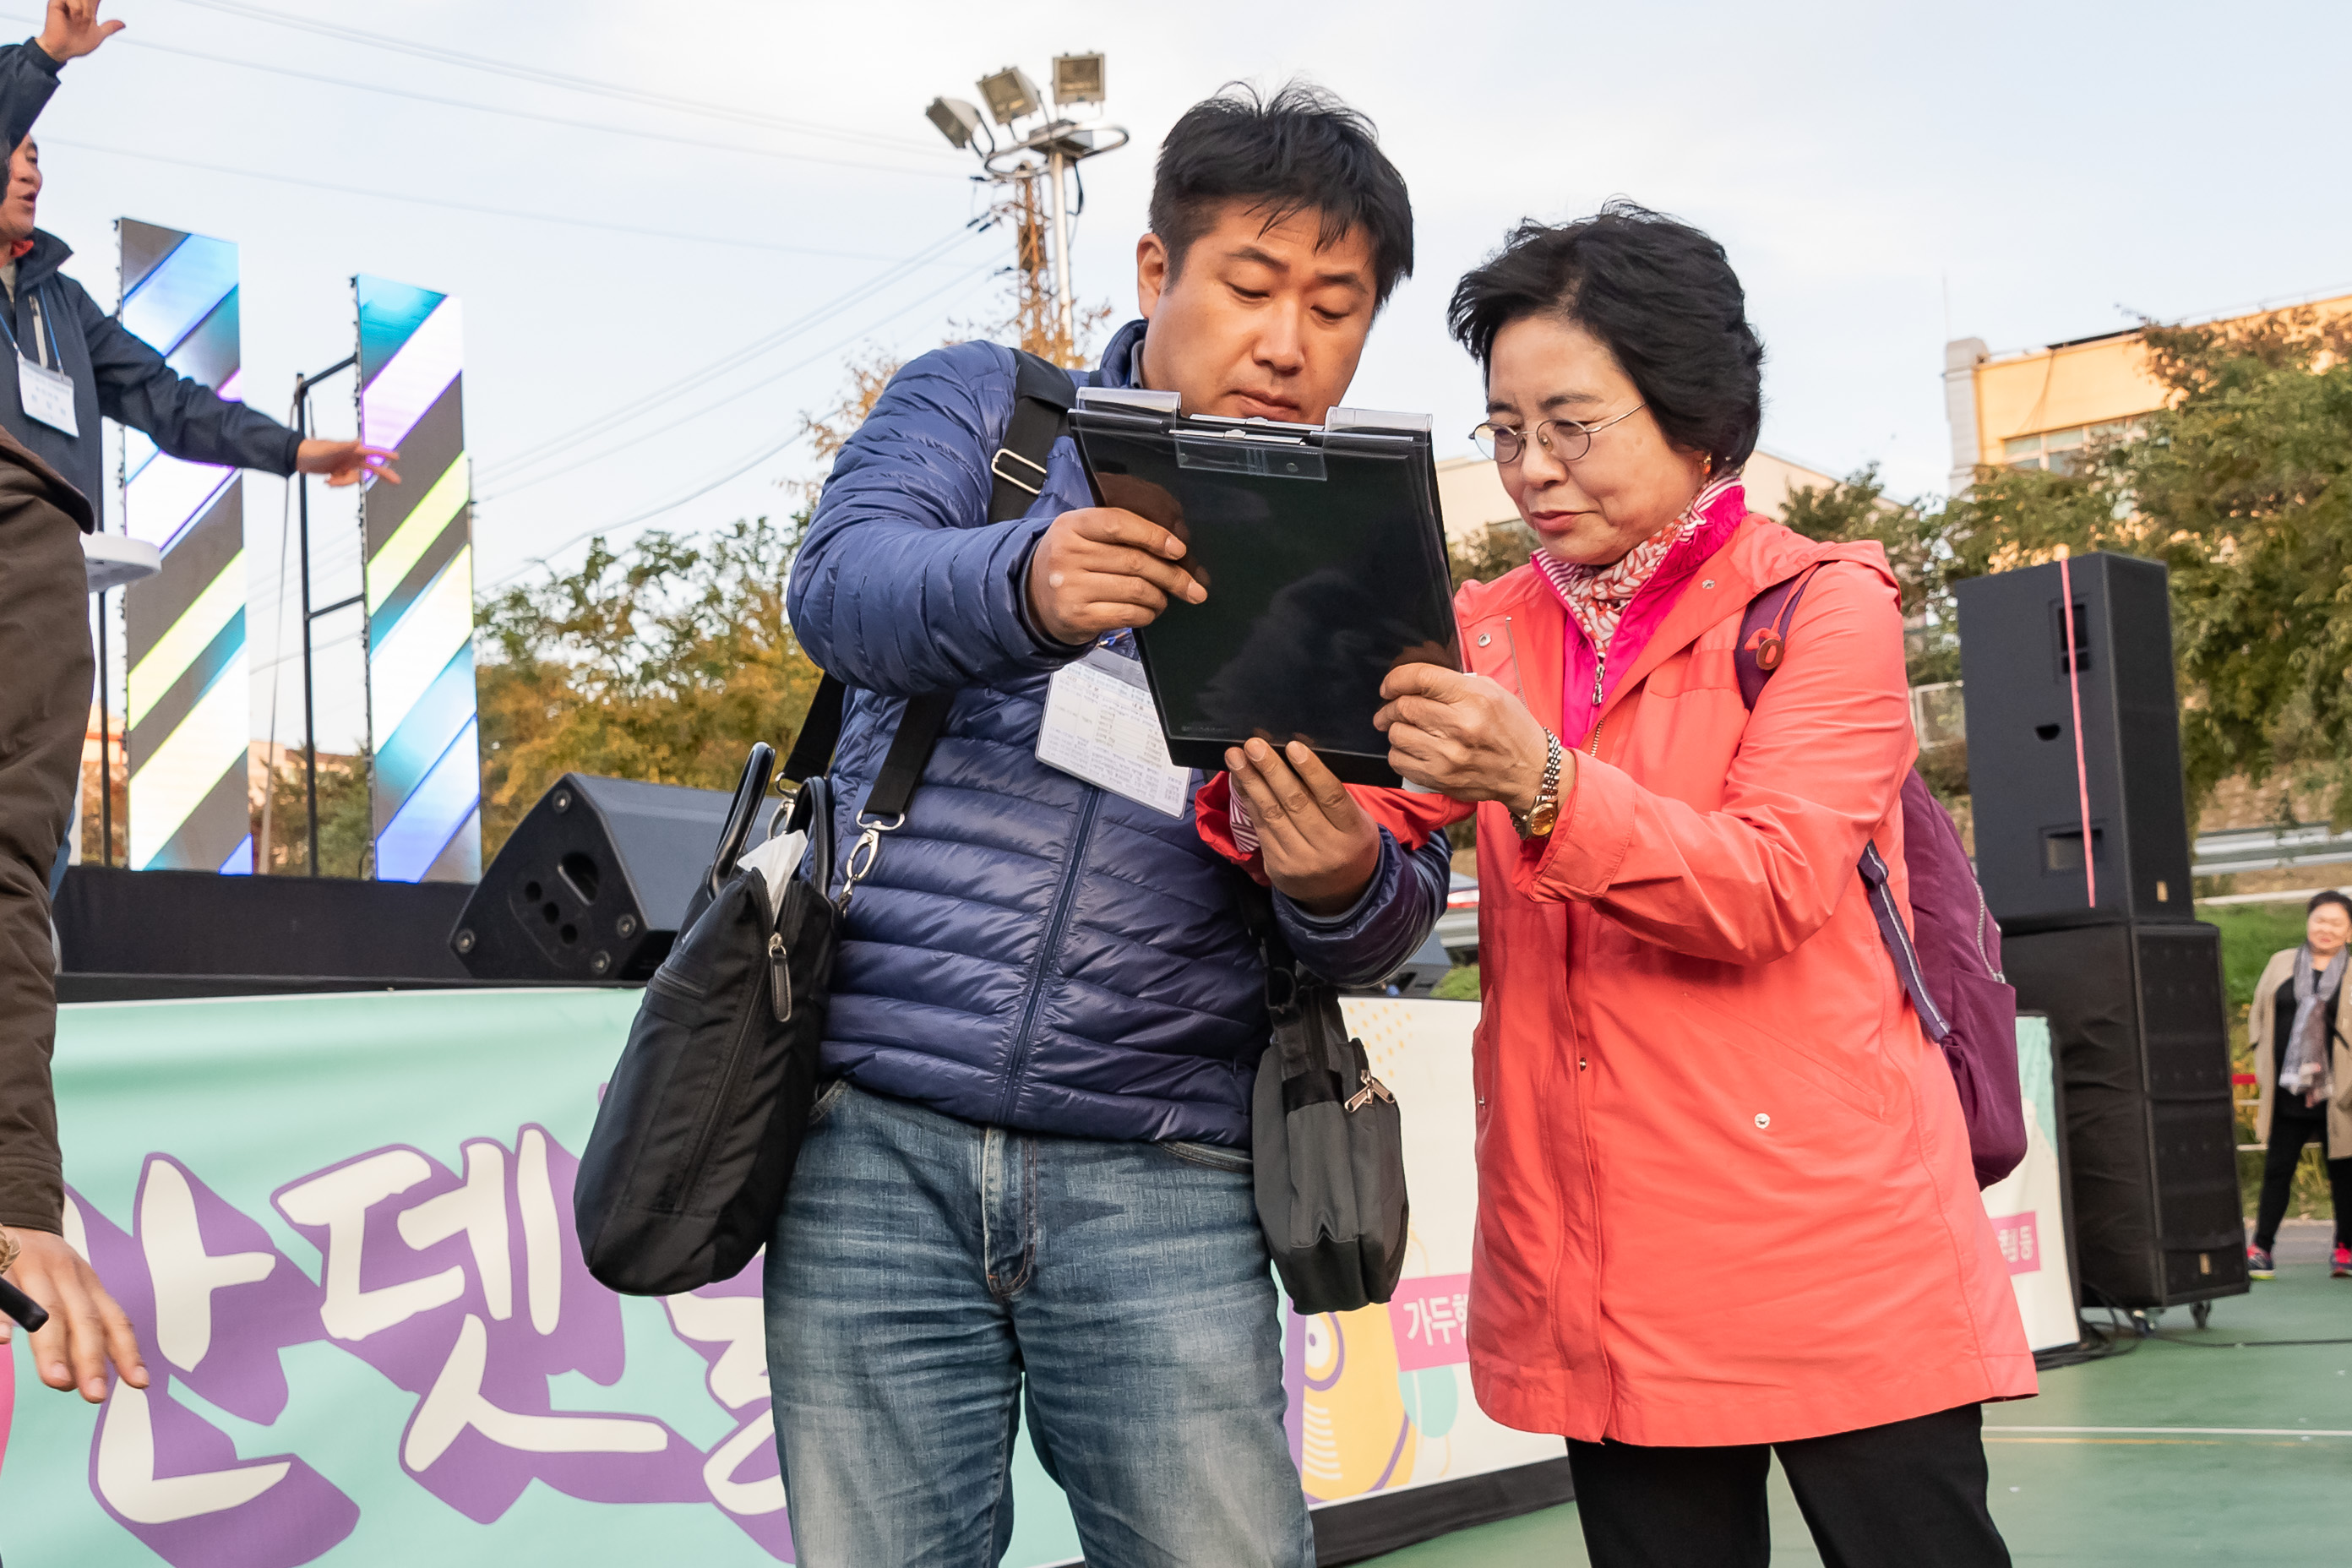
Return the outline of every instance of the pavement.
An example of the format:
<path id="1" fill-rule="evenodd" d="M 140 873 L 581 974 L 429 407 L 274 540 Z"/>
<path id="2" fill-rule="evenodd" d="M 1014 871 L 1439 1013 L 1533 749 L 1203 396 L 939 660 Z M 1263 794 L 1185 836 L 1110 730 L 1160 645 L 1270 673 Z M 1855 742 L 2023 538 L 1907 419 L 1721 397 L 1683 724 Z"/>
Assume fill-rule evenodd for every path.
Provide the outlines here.
<path id="1" fill-rule="evenodd" d="M 2041 1397 L 1987 1407 L 1991 1507 L 2017 1563 L 2110 1568 L 2204 1563 L 2315 1563 L 2343 1560 L 2352 1485 L 2352 1280 L 2327 1277 L 2328 1222 L 2288 1222 L 2275 1248 L 2281 1277 L 2215 1303 L 2207 1329 L 2195 1331 L 2184 1308 L 2162 1315 L 2158 1338 L 2135 1342 L 2126 1354 L 2042 1373 Z M 1443 1538 L 1375 1560 L 1383 1568 L 1571 1568 L 1587 1563 L 1573 1503 Z M 1775 1568 L 1821 1563 L 1777 1465 L 1770 1484 Z"/>

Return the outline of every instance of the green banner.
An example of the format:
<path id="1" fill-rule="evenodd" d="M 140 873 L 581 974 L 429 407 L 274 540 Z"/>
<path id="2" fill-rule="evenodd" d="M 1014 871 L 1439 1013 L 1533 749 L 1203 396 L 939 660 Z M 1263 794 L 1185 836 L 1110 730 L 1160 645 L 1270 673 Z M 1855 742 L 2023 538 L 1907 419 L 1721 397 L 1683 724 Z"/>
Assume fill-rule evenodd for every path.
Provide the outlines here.
<path id="1" fill-rule="evenodd" d="M 792 1561 L 788 1508 L 772 1442 L 757 1264 L 734 1280 L 666 1300 L 616 1298 L 584 1272 L 571 1219 L 575 1163 L 638 1001 L 635 991 L 547 990 L 343 994 L 73 1006 L 61 1011 L 56 1075 L 70 1197 L 66 1230 L 138 1323 L 152 1382 L 144 1393 L 119 1384 L 100 1410 L 37 1384 L 24 1350 L 0 1357 L 0 1550 L 12 1568 L 169 1563 L 177 1568 L 290 1568 L 301 1564 L 511 1568 L 516 1563 L 755 1564 Z M 1561 1439 L 1510 1431 L 1485 1417 L 1470 1396 L 1466 1342 L 1476 1127 L 1469 1058 L 1475 1005 L 1350 998 L 1347 1020 L 1403 1105 L 1413 1221 L 1403 1279 L 1390 1304 L 1285 1321 L 1290 1447 L 1309 1503 L 1324 1507 L 1559 1457 Z M 1017 1443 L 1012 1568 L 1076 1562 L 1080 1548 L 1066 1504 L 1025 1443 Z"/>
<path id="2" fill-rule="evenodd" d="M 101 1410 L 37 1384 L 18 1335 L 13 1430 L 0 1392 L 0 1549 L 12 1567 L 172 1563 L 177 1568 L 633 1563 L 769 1563 L 792 1560 L 784 1493 L 772 1445 L 756 1266 L 735 1281 L 667 1300 L 617 1298 L 583 1268 L 571 1217 L 572 1173 L 638 998 L 633 991 L 378 994 L 78 1006 L 62 1011 L 56 1072 L 72 1207 L 68 1231 L 137 1321 L 152 1380 L 144 1394 L 120 1385 Z M 1020 1444 L 1013 1565 L 1073 1562 L 1079 1549 L 1061 1493 Z"/>

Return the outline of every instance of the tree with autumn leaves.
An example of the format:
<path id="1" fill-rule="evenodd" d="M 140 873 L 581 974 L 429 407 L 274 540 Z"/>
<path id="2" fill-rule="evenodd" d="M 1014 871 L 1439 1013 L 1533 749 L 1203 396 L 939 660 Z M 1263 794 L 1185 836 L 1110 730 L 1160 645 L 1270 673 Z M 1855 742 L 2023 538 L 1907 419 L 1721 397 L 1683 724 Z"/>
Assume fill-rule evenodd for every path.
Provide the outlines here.
<path id="1" fill-rule="evenodd" d="M 762 516 L 696 539 L 656 530 L 617 547 L 597 537 L 579 567 L 519 584 L 477 608 L 478 688 L 483 750 L 483 849 L 487 859 L 557 778 L 572 771 L 715 789 L 732 789 L 752 742 L 766 741 L 786 755 L 821 676 L 793 637 L 783 607 L 786 578 L 822 480 L 786 484 L 803 504 L 783 522 Z M 847 364 L 841 396 L 827 411 L 802 415 L 800 432 L 818 462 L 827 468 L 900 368 L 898 360 L 872 350 Z M 1066 364 L 1081 363 L 1073 344 L 1023 334 L 1024 346 Z M 1108 306 L 1084 311 L 1079 327 L 1089 337 L 1108 320 Z"/>
<path id="2" fill-rule="evenodd" d="M 2338 821 L 2352 820 L 2352 325 L 2306 309 L 2215 326 L 2146 328 L 2149 364 L 2169 398 L 2126 434 L 2091 444 L 2070 473 L 1986 468 L 1959 500 L 1894 500 L 1873 466 L 1835 485 L 1794 492 L 1785 520 L 1811 538 L 1881 541 L 1902 584 L 1915 685 L 1958 677 L 1952 584 L 1969 576 L 2099 548 L 2161 560 L 2170 568 L 2186 763 L 2192 810 L 2226 777 L 2261 781 L 2284 769 L 2326 786 Z M 751 521 L 696 542 L 656 531 L 618 551 L 597 542 L 579 569 L 512 589 L 486 606 L 480 631 L 487 852 L 563 770 L 728 788 L 751 740 L 786 746 L 818 678 L 784 623 L 782 586 L 805 510 L 791 521 Z M 827 459 L 862 419 L 896 364 L 874 359 L 853 366 L 842 404 L 804 424 L 819 458 Z M 1504 529 L 1456 553 L 1456 578 L 1491 576 L 1526 559 L 1524 531 Z"/>
<path id="3" fill-rule="evenodd" d="M 2053 559 L 2060 552 L 2105 550 L 2161 561 L 2169 568 L 2185 765 L 2192 816 L 2221 781 L 2237 775 L 2257 784 L 2283 771 L 2324 788 L 2338 823 L 2352 821 L 2352 322 L 2305 308 L 2218 325 L 2144 328 L 2149 369 L 2168 393 L 2166 405 L 2087 447 L 2069 473 L 1986 468 L 1957 501 L 1890 502 L 1871 468 L 1826 489 L 1796 491 L 1787 511 L 1791 525 L 1817 539 L 1875 538 L 1886 545 L 1916 627 L 1911 658 L 1913 682 L 1958 678 L 1958 647 L 1950 587 L 1967 577 Z"/>

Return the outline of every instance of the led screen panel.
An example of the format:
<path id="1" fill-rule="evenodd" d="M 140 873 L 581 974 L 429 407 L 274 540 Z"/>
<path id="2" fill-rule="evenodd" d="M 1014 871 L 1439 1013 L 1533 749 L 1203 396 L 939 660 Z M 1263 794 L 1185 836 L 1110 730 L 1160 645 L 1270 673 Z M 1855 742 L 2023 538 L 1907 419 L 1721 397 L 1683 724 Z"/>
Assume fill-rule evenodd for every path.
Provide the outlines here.
<path id="1" fill-rule="evenodd" d="M 172 868 L 242 873 L 253 869 L 248 772 L 250 722 L 242 479 L 235 470 L 172 458 L 138 431 L 125 430 L 121 489 L 126 530 L 163 551 L 160 574 L 125 589 L 124 612 L 128 646 L 129 864 L 135 869 Z M 127 218 L 118 221 L 122 324 L 161 352 L 175 371 L 233 399 L 239 395 L 237 247 L 228 242 Z"/>
<path id="2" fill-rule="evenodd" d="M 363 441 L 399 451 L 400 484 L 368 480 L 362 499 L 375 869 L 379 879 L 476 881 L 480 876 L 479 748 L 471 638 L 473 625 L 469 469 L 463 438 L 460 310 L 454 297 L 363 275 L 354 279 L 359 343 L 359 425 Z"/>

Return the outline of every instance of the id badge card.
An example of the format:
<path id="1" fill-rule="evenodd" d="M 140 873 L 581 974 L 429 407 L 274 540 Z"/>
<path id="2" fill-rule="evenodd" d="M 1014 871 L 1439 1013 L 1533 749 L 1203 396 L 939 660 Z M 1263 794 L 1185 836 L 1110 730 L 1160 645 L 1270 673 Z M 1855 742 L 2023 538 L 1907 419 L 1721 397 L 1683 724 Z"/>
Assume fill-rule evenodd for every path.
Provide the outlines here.
<path id="1" fill-rule="evenodd" d="M 27 417 L 78 439 L 74 382 L 67 374 L 40 365 L 19 353 L 18 359 L 20 405 Z"/>
<path id="2" fill-rule="evenodd" d="M 1192 780 L 1192 771 L 1171 763 L 1140 663 L 1098 646 L 1083 658 L 1062 668 L 1052 679 L 1035 752 L 1039 761 L 1154 810 L 1180 818 L 1186 813 Z"/>

